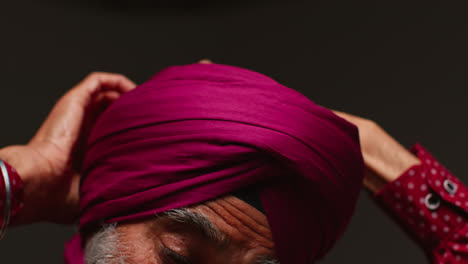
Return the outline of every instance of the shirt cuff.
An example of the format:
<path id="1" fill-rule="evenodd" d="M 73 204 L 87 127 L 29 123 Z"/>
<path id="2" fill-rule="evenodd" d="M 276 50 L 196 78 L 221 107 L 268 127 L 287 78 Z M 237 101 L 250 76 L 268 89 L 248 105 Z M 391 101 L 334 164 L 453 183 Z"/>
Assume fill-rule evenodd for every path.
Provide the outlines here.
<path id="1" fill-rule="evenodd" d="M 442 165 L 423 147 L 418 142 L 411 147 L 410 151 L 420 159 L 421 163 L 408 168 L 403 174 L 371 196 L 377 205 L 385 211 L 414 241 L 420 245 L 431 258 L 438 257 L 444 258 L 448 254 L 455 256 L 460 253 L 460 250 L 465 251 L 468 257 L 468 236 L 464 230 L 467 226 L 468 198 L 468 188 L 446 168 Z"/>

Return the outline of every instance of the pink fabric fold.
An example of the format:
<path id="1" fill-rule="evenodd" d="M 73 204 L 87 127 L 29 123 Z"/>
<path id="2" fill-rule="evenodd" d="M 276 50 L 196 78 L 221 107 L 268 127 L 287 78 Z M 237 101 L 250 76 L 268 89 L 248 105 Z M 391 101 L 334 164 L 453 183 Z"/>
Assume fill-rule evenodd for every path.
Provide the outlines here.
<path id="1" fill-rule="evenodd" d="M 193 64 L 169 67 L 132 91 L 123 95 L 104 112 L 95 125 L 89 139 L 80 191 L 80 231 L 86 230 L 106 223 L 145 219 L 157 213 L 210 200 L 251 184 L 258 184 L 261 198 L 272 232 L 277 254 L 282 264 L 312 263 L 325 255 L 342 235 L 351 219 L 361 187 L 364 168 L 357 127 L 322 107 L 317 105 L 300 93 L 256 72 L 231 66 L 216 64 Z M 82 264 L 83 258 L 79 234 L 66 246 L 65 263 Z"/>

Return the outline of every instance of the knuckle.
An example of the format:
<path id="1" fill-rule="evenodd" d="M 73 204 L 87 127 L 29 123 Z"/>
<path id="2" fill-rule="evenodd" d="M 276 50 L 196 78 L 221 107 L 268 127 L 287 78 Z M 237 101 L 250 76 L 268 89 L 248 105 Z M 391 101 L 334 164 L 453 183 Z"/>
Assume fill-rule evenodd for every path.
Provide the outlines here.
<path id="1" fill-rule="evenodd" d="M 120 81 L 126 80 L 128 78 L 124 75 L 119 73 L 115 73 L 117 74 L 114 74 L 114 77 Z"/>

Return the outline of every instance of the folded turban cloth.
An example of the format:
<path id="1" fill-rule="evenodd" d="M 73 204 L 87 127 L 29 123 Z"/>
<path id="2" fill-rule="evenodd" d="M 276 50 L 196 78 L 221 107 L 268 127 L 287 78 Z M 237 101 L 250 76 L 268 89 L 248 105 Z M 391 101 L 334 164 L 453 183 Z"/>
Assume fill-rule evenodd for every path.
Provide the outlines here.
<path id="1" fill-rule="evenodd" d="M 168 67 L 135 89 L 121 96 L 98 119 L 88 141 L 80 190 L 80 232 L 107 223 L 152 218 L 156 213 L 204 202 L 249 186 L 256 186 L 271 229 L 277 255 L 282 264 L 309 264 L 323 257 L 343 234 L 352 216 L 361 189 L 364 168 L 357 127 L 324 108 L 316 104 L 300 93 L 256 72 L 227 65 L 197 64 Z M 78 235 L 69 242 L 65 253 L 66 263 L 83 264 L 82 246 Z"/>

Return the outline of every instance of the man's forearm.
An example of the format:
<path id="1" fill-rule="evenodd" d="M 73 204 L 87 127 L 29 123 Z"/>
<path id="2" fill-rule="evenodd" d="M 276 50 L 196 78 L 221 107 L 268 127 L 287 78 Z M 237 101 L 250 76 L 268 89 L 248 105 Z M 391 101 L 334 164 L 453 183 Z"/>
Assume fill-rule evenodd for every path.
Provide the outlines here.
<path id="1" fill-rule="evenodd" d="M 366 139 L 366 142 L 374 142 L 371 144 L 362 143 L 362 150 L 364 159 L 366 166 L 366 173 L 364 181 L 365 187 L 373 193 L 375 193 L 384 187 L 388 183 L 398 178 L 404 171 L 413 166 L 421 163 L 419 159 L 400 144 L 380 127 L 376 125 L 371 128 L 369 132 L 363 133 L 368 137 L 372 137 L 372 140 Z"/>

